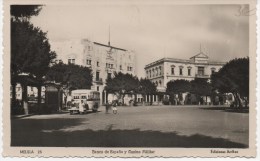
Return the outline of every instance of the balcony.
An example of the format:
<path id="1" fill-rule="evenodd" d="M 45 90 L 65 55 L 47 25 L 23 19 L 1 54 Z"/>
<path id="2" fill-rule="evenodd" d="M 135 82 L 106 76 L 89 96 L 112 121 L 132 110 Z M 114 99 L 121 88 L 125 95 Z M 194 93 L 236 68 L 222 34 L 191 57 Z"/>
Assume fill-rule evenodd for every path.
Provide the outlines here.
<path id="1" fill-rule="evenodd" d="M 99 84 L 103 84 L 103 82 L 102 78 L 97 78 L 99 79 L 95 79 L 94 82 L 95 83 Z"/>
<path id="2" fill-rule="evenodd" d="M 201 74 L 196 74 L 195 77 L 198 78 L 207 78 L 207 79 L 211 77 L 209 75 Z"/>

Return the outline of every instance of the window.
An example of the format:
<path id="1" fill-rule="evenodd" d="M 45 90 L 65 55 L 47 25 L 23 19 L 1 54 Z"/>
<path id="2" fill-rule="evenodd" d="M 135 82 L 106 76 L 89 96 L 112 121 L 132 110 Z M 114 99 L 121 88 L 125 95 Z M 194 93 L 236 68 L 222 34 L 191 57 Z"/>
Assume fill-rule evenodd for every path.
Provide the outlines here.
<path id="1" fill-rule="evenodd" d="M 211 68 L 211 74 L 214 74 L 216 70 L 216 68 Z"/>
<path id="2" fill-rule="evenodd" d="M 183 71 L 182 68 L 179 68 L 179 75 L 183 75 Z"/>
<path id="3" fill-rule="evenodd" d="M 161 70 L 161 66 L 159 66 L 159 75 L 163 74 L 162 73 Z"/>
<path id="4" fill-rule="evenodd" d="M 113 78 L 111 76 L 113 75 L 110 73 L 108 73 L 108 78 Z"/>
<path id="5" fill-rule="evenodd" d="M 114 69 L 113 68 L 113 64 L 106 63 L 106 68 Z"/>
<path id="6" fill-rule="evenodd" d="M 87 65 L 91 65 L 91 60 L 87 60 Z"/>
<path id="7" fill-rule="evenodd" d="M 171 70 L 171 74 L 174 75 L 174 67 L 172 67 Z"/>
<path id="8" fill-rule="evenodd" d="M 120 65 L 120 70 L 122 70 L 122 65 Z"/>
<path id="9" fill-rule="evenodd" d="M 79 96 L 74 96 L 74 99 L 79 99 Z"/>
<path id="10" fill-rule="evenodd" d="M 75 64 L 75 59 L 68 59 L 68 64 Z"/>
<path id="11" fill-rule="evenodd" d="M 99 91 L 99 86 L 97 86 L 97 91 Z"/>
<path id="12" fill-rule="evenodd" d="M 191 68 L 188 68 L 188 76 L 192 75 L 191 74 Z"/>
<path id="13" fill-rule="evenodd" d="M 97 67 L 99 67 L 99 61 L 97 61 Z"/>
<path id="14" fill-rule="evenodd" d="M 149 70 L 149 75 L 151 79 L 151 70 Z"/>
<path id="15" fill-rule="evenodd" d="M 198 75 L 199 75 L 203 76 L 204 74 L 204 67 L 198 67 Z"/>
<path id="16" fill-rule="evenodd" d="M 86 99 L 86 96 L 81 96 L 81 99 Z"/>
<path id="17" fill-rule="evenodd" d="M 100 73 L 98 72 L 96 72 L 96 81 L 99 81 L 100 79 Z"/>
<path id="18" fill-rule="evenodd" d="M 132 71 L 132 67 L 128 66 L 127 69 L 128 71 Z"/>

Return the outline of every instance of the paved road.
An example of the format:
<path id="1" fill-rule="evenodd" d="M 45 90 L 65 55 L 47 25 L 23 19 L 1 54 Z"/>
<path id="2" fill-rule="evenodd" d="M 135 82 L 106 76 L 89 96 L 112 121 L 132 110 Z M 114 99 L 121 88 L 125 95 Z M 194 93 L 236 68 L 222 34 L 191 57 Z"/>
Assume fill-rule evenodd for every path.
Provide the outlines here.
<path id="1" fill-rule="evenodd" d="M 11 121 L 12 125 L 11 128 L 12 136 L 11 138 L 13 146 L 48 146 L 97 147 L 186 147 L 202 147 L 244 148 L 248 147 L 248 140 L 249 134 L 248 129 L 249 121 L 249 117 L 248 113 L 241 113 L 229 112 L 222 110 L 218 110 L 211 108 L 171 106 L 140 106 L 136 107 L 118 107 L 118 114 L 112 114 L 112 110 L 109 114 L 105 114 L 105 110 L 103 106 L 98 113 L 90 113 L 83 115 L 69 115 L 68 113 L 45 115 L 34 115 L 29 117 L 19 118 L 13 118 Z"/>

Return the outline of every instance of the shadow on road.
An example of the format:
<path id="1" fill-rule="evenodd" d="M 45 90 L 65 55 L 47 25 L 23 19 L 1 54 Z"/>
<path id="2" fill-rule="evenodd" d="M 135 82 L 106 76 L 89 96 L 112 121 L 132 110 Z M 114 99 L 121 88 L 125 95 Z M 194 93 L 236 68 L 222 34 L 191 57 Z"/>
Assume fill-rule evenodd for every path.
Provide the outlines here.
<path id="1" fill-rule="evenodd" d="M 139 129 L 124 130 L 118 129 L 114 129 L 114 125 L 108 124 L 106 129 L 97 131 L 94 131 L 90 129 L 84 129 L 80 131 L 70 130 L 63 130 L 72 127 L 80 125 L 84 125 L 88 126 L 85 118 L 83 123 L 83 119 L 77 119 L 57 119 L 41 120 L 19 119 L 12 120 L 11 133 L 11 146 L 33 146 L 56 147 L 175 147 L 194 148 L 192 147 L 201 148 L 248 148 L 248 145 L 243 144 L 234 142 L 221 138 L 215 138 L 199 134 L 188 136 L 178 135 L 178 132 L 164 132 L 148 130 L 146 131 L 142 131 Z"/>
<path id="2" fill-rule="evenodd" d="M 202 107 L 199 109 L 208 110 L 220 110 L 224 112 L 228 112 L 241 113 L 249 113 L 249 109 L 238 109 L 234 108 L 222 107 Z"/>

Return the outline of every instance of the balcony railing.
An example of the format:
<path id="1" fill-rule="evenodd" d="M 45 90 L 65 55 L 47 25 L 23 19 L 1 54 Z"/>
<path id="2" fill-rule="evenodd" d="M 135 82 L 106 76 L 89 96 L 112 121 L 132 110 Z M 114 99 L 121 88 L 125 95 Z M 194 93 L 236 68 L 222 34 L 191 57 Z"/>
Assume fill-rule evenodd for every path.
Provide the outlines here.
<path id="1" fill-rule="evenodd" d="M 98 78 L 97 80 L 96 78 L 94 82 L 99 84 L 103 84 L 103 82 L 102 78 Z"/>
<path id="2" fill-rule="evenodd" d="M 200 78 L 209 78 L 210 76 L 209 75 L 201 74 L 196 74 L 195 77 Z"/>

